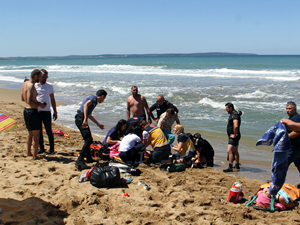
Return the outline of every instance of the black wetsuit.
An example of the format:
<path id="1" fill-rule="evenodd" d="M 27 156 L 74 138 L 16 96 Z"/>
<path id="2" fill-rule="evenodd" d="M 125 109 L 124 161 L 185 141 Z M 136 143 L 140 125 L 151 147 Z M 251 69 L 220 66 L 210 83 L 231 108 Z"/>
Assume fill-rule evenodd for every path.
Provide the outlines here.
<path id="1" fill-rule="evenodd" d="M 290 139 L 292 147 L 292 151 L 289 153 L 288 160 L 288 167 L 293 161 L 298 170 L 300 173 L 300 135 L 295 138 Z M 300 122 L 300 115 L 297 113 L 295 113 L 292 117 L 288 118 L 291 120 L 298 123 Z M 288 130 L 288 133 L 292 132 Z"/>
<path id="2" fill-rule="evenodd" d="M 229 139 L 228 144 L 230 144 L 234 146 L 238 146 L 240 138 L 241 138 L 240 130 L 241 120 L 240 115 L 241 117 L 241 112 L 239 111 L 234 111 L 229 117 L 227 127 L 227 131 L 228 137 Z M 238 133 L 236 138 L 230 138 L 230 135 L 233 134 L 234 134 L 234 127 L 233 122 L 234 120 L 238 120 Z"/>
<path id="3" fill-rule="evenodd" d="M 159 103 L 157 102 L 150 107 L 149 109 L 151 112 L 155 110 L 156 110 L 157 114 L 157 119 L 159 119 L 161 114 L 167 111 L 167 109 L 168 109 L 173 107 L 177 113 L 178 111 L 178 109 L 171 103 L 166 100 L 165 100 L 163 104 L 161 105 L 157 104 Z"/>
<path id="4" fill-rule="evenodd" d="M 198 138 L 197 140 L 196 138 L 195 144 L 196 152 L 199 148 L 203 148 L 201 150 L 200 156 L 204 156 L 205 157 L 207 162 L 207 166 L 213 167 L 214 163 L 214 150 L 210 143 L 206 140 L 202 138 Z"/>

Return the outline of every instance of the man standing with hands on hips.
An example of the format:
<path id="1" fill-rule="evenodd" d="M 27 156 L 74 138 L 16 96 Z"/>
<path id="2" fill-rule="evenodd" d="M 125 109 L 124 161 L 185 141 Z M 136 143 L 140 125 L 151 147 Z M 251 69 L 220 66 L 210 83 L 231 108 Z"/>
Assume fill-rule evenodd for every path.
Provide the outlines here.
<path id="1" fill-rule="evenodd" d="M 101 89 L 96 92 L 96 95 L 91 95 L 84 100 L 81 105 L 75 117 L 75 123 L 78 128 L 80 131 L 83 138 L 85 142 L 83 146 L 79 156 L 76 162 L 75 161 L 75 166 L 79 168 L 80 169 L 89 169 L 90 167 L 85 164 L 84 159 L 85 158 L 86 158 L 88 163 L 92 163 L 95 162 L 92 158 L 90 154 L 90 146 L 93 142 L 93 140 L 90 129 L 88 123 L 88 119 L 89 119 L 95 123 L 100 129 L 104 129 L 105 127 L 104 125 L 99 123 L 92 115 L 92 113 L 97 104 L 100 103 L 104 102 L 105 99 L 107 95 L 107 91 Z"/>
<path id="2" fill-rule="evenodd" d="M 50 102 L 51 100 L 51 105 L 53 109 L 53 118 L 54 122 L 57 118 L 57 114 L 56 103 L 54 96 L 54 90 L 52 85 L 48 83 L 47 84 L 48 74 L 47 70 L 43 69 L 42 68 L 43 75 L 42 73 L 40 80 L 39 78 L 39 83 L 36 83 L 35 86 L 36 89 L 38 94 L 37 99 L 38 101 L 47 103 L 45 108 L 38 107 L 40 122 L 40 130 L 39 145 L 39 149 L 38 154 L 45 152 L 43 137 L 42 127 L 42 123 L 43 123 L 48 137 L 50 149 L 48 154 L 52 154 L 51 155 L 55 154 L 54 149 L 54 140 L 52 130 L 52 122 L 51 115 Z"/>
<path id="3" fill-rule="evenodd" d="M 223 172 L 233 172 L 233 166 L 234 156 L 235 158 L 235 168 L 239 170 L 240 169 L 239 158 L 238 147 L 240 138 L 241 138 L 240 130 L 241 120 L 240 116 L 242 115 L 242 111 L 237 111 L 234 109 L 234 105 L 229 102 L 225 104 L 226 110 L 230 115 L 228 121 L 227 128 L 227 132 L 229 140 L 228 141 L 228 146 L 227 151 L 229 158 L 229 165 L 228 169 L 223 170 Z"/>

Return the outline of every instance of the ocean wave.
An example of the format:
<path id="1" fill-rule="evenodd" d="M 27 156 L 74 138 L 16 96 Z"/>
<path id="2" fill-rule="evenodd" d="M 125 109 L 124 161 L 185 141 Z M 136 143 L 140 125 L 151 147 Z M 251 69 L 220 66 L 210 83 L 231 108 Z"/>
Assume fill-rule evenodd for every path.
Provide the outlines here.
<path id="1" fill-rule="evenodd" d="M 212 107 L 213 108 L 224 109 L 225 107 L 225 103 L 222 103 L 214 101 L 206 97 L 202 99 L 198 102 L 198 103 L 202 105 L 207 105 Z"/>
<path id="2" fill-rule="evenodd" d="M 256 79 L 263 79 L 283 81 L 296 81 L 300 80 L 300 70 L 254 70 L 232 69 L 225 68 L 217 69 L 176 69 L 168 68 L 165 66 L 146 66 L 124 65 L 112 65 L 104 64 L 102 65 L 38 65 L 16 66 L 8 65 L 10 66 L 1 66 L 0 71 L 7 72 L 28 72 L 37 67 L 46 69 L 50 72 L 56 72 L 60 74 L 65 73 L 86 73 L 113 74 L 127 74 L 150 75 L 178 76 L 205 77 L 227 78 Z"/>
<path id="3" fill-rule="evenodd" d="M 280 95 L 267 93 L 259 90 L 257 90 L 251 93 L 247 93 L 243 94 L 235 95 L 235 98 L 244 98 L 248 99 L 259 98 L 259 99 L 264 98 L 281 98 L 284 96 Z"/>
<path id="4" fill-rule="evenodd" d="M 24 78 L 22 79 L 14 77 L 8 76 L 6 76 L 0 75 L 0 80 L 2 81 L 17 82 L 24 82 Z"/>

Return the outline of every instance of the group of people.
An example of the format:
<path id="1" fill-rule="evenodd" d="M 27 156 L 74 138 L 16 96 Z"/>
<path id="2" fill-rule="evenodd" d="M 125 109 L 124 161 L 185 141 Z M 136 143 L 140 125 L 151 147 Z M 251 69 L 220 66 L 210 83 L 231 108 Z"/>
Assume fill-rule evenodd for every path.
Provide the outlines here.
<path id="1" fill-rule="evenodd" d="M 52 117 L 51 115 L 50 102 L 53 109 L 53 120 L 57 120 L 57 112 L 53 86 L 47 82 L 48 76 L 48 72 L 44 69 L 34 69 L 31 74 L 30 80 L 26 78 L 22 86 L 22 91 L 21 98 L 25 103 L 25 107 L 23 113 L 25 123 L 28 131 L 27 140 L 27 156 L 33 156 L 33 159 L 37 159 L 37 154 L 45 152 L 43 137 L 42 123 L 44 124 L 45 130 L 48 136 L 50 148 L 48 154 L 55 154 L 54 147 L 54 140 L 52 130 Z M 33 154 L 31 151 L 32 141 L 33 143 Z"/>
<path id="2" fill-rule="evenodd" d="M 163 95 L 157 96 L 157 102 L 149 108 L 146 98 L 138 93 L 138 87 L 134 86 L 131 89 L 132 95 L 127 98 L 127 120 L 122 119 L 117 123 L 115 127 L 111 128 L 103 141 L 109 148 L 118 149 L 119 157 L 125 162 L 146 162 L 147 164 L 154 163 L 166 163 L 170 162 L 183 163 L 187 166 L 200 167 L 205 164 L 208 166 L 213 166 L 214 150 L 207 140 L 203 139 L 199 133 L 193 135 L 184 133 L 184 127 L 180 123 L 178 116 L 179 110 L 171 103 L 164 99 Z M 105 99 L 107 94 L 105 90 L 98 90 L 96 94 L 87 97 L 82 103 L 75 117 L 75 122 L 82 135 L 85 142 L 83 146 L 80 154 L 75 164 L 82 169 L 86 169 L 91 168 L 85 164 L 94 162 L 89 153 L 89 147 L 93 142 L 92 136 L 88 123 L 88 119 L 90 119 L 103 130 L 105 125 L 100 124 L 91 114 L 98 103 L 102 103 Z M 175 139 L 175 133 L 178 137 L 176 146 L 172 145 Z M 171 131 L 172 125 L 176 120 L 176 125 L 174 126 L 173 133 Z M 152 112 L 156 109 L 157 117 L 154 117 Z M 150 144 L 152 150 L 145 151 Z M 158 125 L 152 124 L 153 119 Z M 147 111 L 148 120 L 146 116 Z"/>
<path id="3" fill-rule="evenodd" d="M 140 161 L 144 160 L 144 153 L 149 158 L 147 163 L 178 162 L 182 162 L 187 166 L 200 167 L 205 164 L 213 167 L 214 151 L 208 140 L 203 139 L 199 133 L 193 134 L 185 133 L 178 117 L 179 109 L 175 106 L 166 100 L 163 95 L 158 95 L 156 103 L 149 108 L 146 98 L 138 93 L 138 87 L 134 86 L 131 89 L 132 95 L 127 98 L 127 120 L 121 119 L 116 126 L 109 130 L 103 142 L 110 147 L 114 146 L 118 148 L 120 158 L 125 161 Z M 47 83 L 48 73 L 45 69 L 33 69 L 30 79 L 24 81 L 22 88 L 22 100 L 26 103 L 23 114 L 25 123 L 28 130 L 27 143 L 27 155 L 36 159 L 38 153 L 42 153 L 46 151 L 44 147 L 42 124 L 44 124 L 45 130 L 49 140 L 49 150 L 48 154 L 55 154 L 54 147 L 54 141 L 51 124 L 52 120 L 57 120 L 57 113 L 53 87 L 51 84 Z M 77 159 L 75 165 L 83 169 L 89 168 L 84 161 L 85 157 L 88 164 L 96 161 L 90 156 L 90 145 L 94 143 L 88 123 L 89 119 L 97 125 L 100 129 L 106 128 L 91 115 L 98 103 L 103 103 L 107 95 L 106 90 L 98 90 L 96 94 L 89 96 L 84 100 L 79 108 L 75 117 L 75 123 L 79 130 L 85 142 Z M 242 112 L 235 110 L 233 103 L 226 103 L 225 108 L 229 115 L 227 127 L 228 141 L 228 145 L 227 149 L 229 165 L 223 172 L 231 172 L 235 169 L 240 170 L 238 146 L 241 135 L 240 129 Z M 292 150 L 289 155 L 288 160 L 288 165 L 294 163 L 300 173 L 300 117 L 297 111 L 295 102 L 288 102 L 286 105 L 286 111 L 289 118 L 280 120 L 286 127 L 288 131 L 292 146 Z M 172 145 L 175 139 L 174 133 L 177 135 L 177 145 Z M 146 151 L 146 148 L 151 145 L 153 151 Z M 176 122 L 172 134 L 171 129 L 174 122 Z M 51 115 L 50 105 L 53 110 L 53 115 Z M 156 117 L 151 113 L 156 110 Z M 30 151 L 33 142 L 33 153 Z M 155 121 L 157 125 L 152 124 L 152 120 Z"/>
<path id="4" fill-rule="evenodd" d="M 205 164 L 211 167 L 214 165 L 214 152 L 213 148 L 207 140 L 203 139 L 199 133 L 193 135 L 189 133 L 185 133 L 178 117 L 179 110 L 171 103 L 164 99 L 164 95 L 158 95 L 157 102 L 149 108 L 146 100 L 144 96 L 138 94 L 138 87 L 134 86 L 131 89 L 132 95 L 127 98 L 127 120 L 121 119 L 115 127 L 111 128 L 104 139 L 104 143 L 110 148 L 118 149 L 119 157 L 125 162 L 167 163 L 171 162 L 176 163 L 182 163 L 187 167 L 201 167 Z M 25 107 L 23 112 L 25 124 L 28 131 L 27 142 L 27 156 L 33 156 L 33 159 L 37 159 L 37 154 L 42 153 L 46 151 L 44 146 L 42 125 L 43 123 L 49 140 L 49 150 L 48 154 L 55 154 L 54 147 L 54 140 L 52 132 L 52 119 L 57 120 L 57 113 L 53 87 L 51 84 L 47 83 L 48 73 L 45 69 L 33 69 L 30 79 L 26 79 L 22 86 L 22 99 L 25 103 Z M 95 123 L 101 130 L 106 127 L 91 115 L 98 103 L 103 103 L 108 93 L 103 89 L 96 91 L 96 95 L 90 95 L 83 101 L 75 116 L 75 123 L 79 130 L 85 142 L 75 163 L 75 166 L 81 169 L 90 169 L 86 164 L 95 162 L 90 153 L 90 146 L 93 142 L 91 131 L 89 125 L 89 120 Z M 225 104 L 225 108 L 229 115 L 227 127 L 228 143 L 227 149 L 229 165 L 223 172 L 231 172 L 235 169 L 239 170 L 240 168 L 238 147 L 241 136 L 240 129 L 242 112 L 235 110 L 234 106 L 231 102 Z M 286 105 L 286 112 L 290 119 L 282 119 L 281 123 L 285 125 L 291 142 L 292 149 L 289 153 L 288 158 L 288 167 L 293 161 L 300 173 L 300 115 L 297 113 L 296 102 L 288 102 Z M 261 196 L 270 197 L 269 190 L 265 189 L 261 192 Z M 177 145 L 172 145 L 175 139 L 174 133 L 177 135 Z M 278 200 L 288 208 L 291 205 L 285 205 L 283 199 Z M 151 144 L 152 150 L 145 150 Z M 171 131 L 172 125 L 176 121 L 172 133 Z M 157 116 L 152 115 L 154 110 L 156 110 Z M 152 118 L 158 125 L 152 124 Z M 53 110 L 53 115 L 51 115 L 50 105 Z M 31 151 L 32 141 L 33 143 L 33 154 Z M 145 111 L 147 112 L 148 120 L 147 120 Z"/>

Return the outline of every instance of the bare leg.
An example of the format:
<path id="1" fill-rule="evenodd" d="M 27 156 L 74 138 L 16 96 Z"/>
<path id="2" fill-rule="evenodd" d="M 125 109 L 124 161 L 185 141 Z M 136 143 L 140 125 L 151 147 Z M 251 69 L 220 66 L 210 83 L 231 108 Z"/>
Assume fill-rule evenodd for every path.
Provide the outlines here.
<path id="1" fill-rule="evenodd" d="M 233 152 L 235 156 L 235 160 L 236 164 L 239 164 L 239 157 L 238 146 L 235 146 L 235 148 Z"/>
<path id="2" fill-rule="evenodd" d="M 32 156 L 31 148 L 33 135 L 32 131 L 28 131 L 27 142 L 27 156 Z"/>
<path id="3" fill-rule="evenodd" d="M 233 162 L 233 151 L 231 150 L 235 147 L 232 145 L 228 144 L 228 146 L 227 151 L 229 160 L 229 164 L 232 164 Z"/>
<path id="4" fill-rule="evenodd" d="M 204 156 L 200 156 L 200 162 L 202 165 L 206 163 L 207 162 L 205 157 Z"/>
<path id="5" fill-rule="evenodd" d="M 40 134 L 39 132 L 41 131 L 37 130 L 33 130 L 35 131 L 32 131 L 33 135 L 33 159 L 37 159 L 37 155 L 39 144 L 39 138 Z"/>

